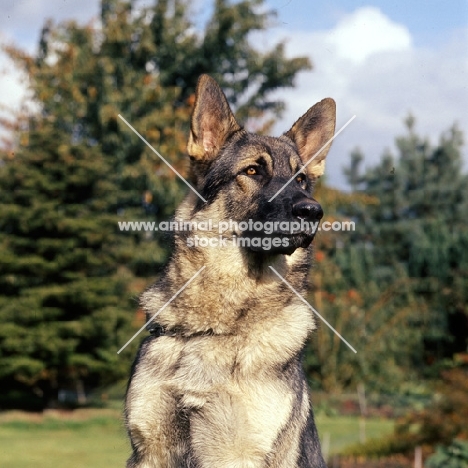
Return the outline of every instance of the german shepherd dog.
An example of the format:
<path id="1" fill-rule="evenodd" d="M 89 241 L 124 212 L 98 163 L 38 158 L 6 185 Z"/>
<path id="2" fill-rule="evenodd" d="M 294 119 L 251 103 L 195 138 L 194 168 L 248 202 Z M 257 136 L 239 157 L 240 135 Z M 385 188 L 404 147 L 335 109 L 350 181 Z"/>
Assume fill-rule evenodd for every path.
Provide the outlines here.
<path id="1" fill-rule="evenodd" d="M 196 223 L 228 220 L 245 221 L 242 231 L 234 223 L 221 235 L 230 242 L 204 248 L 193 243 L 193 232 L 175 231 L 173 255 L 161 279 L 141 295 L 141 304 L 149 320 L 160 310 L 151 327 L 153 333 L 143 341 L 134 362 L 126 396 L 125 420 L 133 451 L 126 468 L 325 468 L 301 360 L 306 340 L 315 327 L 313 314 L 288 286 L 305 296 L 314 231 L 306 228 L 285 231 L 277 221 L 304 221 L 318 223 L 323 214 L 321 207 L 311 196 L 314 181 L 323 174 L 326 156 L 335 127 L 335 103 L 330 97 L 314 105 L 281 137 L 277 138 L 248 133 L 236 121 L 223 92 L 212 78 L 204 74 L 198 82 L 188 147 L 191 164 L 191 181 L 206 202 L 191 191 L 176 212 L 176 218 Z M 249 221 L 273 222 L 273 232 L 257 232 Z M 213 228 L 202 233 L 211 240 L 220 238 Z M 241 244 L 231 239 L 254 240 L 256 235 L 262 242 Z M 276 275 L 271 266 L 288 282 L 289 286 Z M 176 294 L 191 279 L 185 290 Z"/>

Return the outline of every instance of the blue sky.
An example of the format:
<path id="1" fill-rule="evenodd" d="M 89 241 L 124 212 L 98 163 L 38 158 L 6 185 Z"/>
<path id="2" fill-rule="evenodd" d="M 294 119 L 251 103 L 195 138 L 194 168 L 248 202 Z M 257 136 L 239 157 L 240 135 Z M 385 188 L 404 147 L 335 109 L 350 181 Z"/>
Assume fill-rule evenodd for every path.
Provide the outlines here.
<path id="1" fill-rule="evenodd" d="M 268 4 L 277 10 L 280 20 L 288 25 L 292 29 L 310 30 L 331 28 L 341 16 L 362 7 L 369 6 L 374 6 L 378 8 L 393 21 L 405 25 L 413 35 L 417 46 L 433 45 L 442 41 L 456 29 L 466 27 L 468 15 L 468 2 L 464 0 L 450 0 L 446 2 L 439 0 L 385 0 L 362 1 L 344 0 L 337 1 L 323 0 L 268 0 Z"/>
<path id="2" fill-rule="evenodd" d="M 292 30 L 314 30 L 331 28 L 341 16 L 364 6 L 375 6 L 392 20 L 405 25 L 413 35 L 417 46 L 433 45 L 444 40 L 457 29 L 466 27 L 468 20 L 468 0 L 450 0 L 446 2 L 439 0 L 357 0 L 266 0 L 266 4 L 278 12 L 278 22 Z M 45 17 L 52 17 L 57 19 L 74 18 L 84 21 L 91 16 L 98 14 L 100 3 L 96 0 L 2 0 L 2 14 L 0 18 L 0 31 L 27 46 L 32 45 L 37 39 L 38 31 Z M 206 6 L 210 0 L 198 0 L 193 3 L 200 5 L 201 10 L 207 10 Z"/>
<path id="3" fill-rule="evenodd" d="M 411 111 L 416 117 L 418 132 L 428 136 L 433 142 L 456 121 L 468 139 L 468 24 L 468 0 L 452 0 L 445 2 L 438 0 L 389 1 L 377 0 L 362 1 L 340 0 L 335 1 L 315 0 L 266 0 L 266 6 L 277 10 L 278 14 L 272 29 L 255 37 L 255 45 L 267 48 L 279 40 L 286 41 L 289 56 L 308 55 L 315 68 L 299 76 L 294 89 L 277 91 L 287 104 L 287 111 L 275 127 L 276 134 L 288 129 L 293 122 L 313 104 L 324 97 L 331 96 L 336 100 L 338 112 L 337 121 L 339 129 L 354 113 L 357 118 L 336 140 L 328 158 L 327 174 L 329 182 L 339 187 L 345 187 L 341 169 L 348 161 L 350 151 L 358 146 L 364 151 L 368 165 L 377 161 L 386 147 L 392 149 L 395 136 L 404 132 L 402 121 Z M 99 0 L 2 0 L 2 14 L 0 18 L 0 41 L 13 41 L 29 51 L 35 50 L 41 26 L 48 16 L 58 21 L 72 18 L 83 23 L 99 13 Z M 8 71 L 0 77 L 0 103 L 16 106 L 24 91 L 11 67 L 0 54 L 0 69 Z M 212 4 L 211 0 L 194 0 L 194 9 L 199 12 L 199 22 L 207 17 Z M 465 147 L 465 160 L 468 161 L 468 153 Z M 139 0 L 150 4 L 152 0 Z"/>

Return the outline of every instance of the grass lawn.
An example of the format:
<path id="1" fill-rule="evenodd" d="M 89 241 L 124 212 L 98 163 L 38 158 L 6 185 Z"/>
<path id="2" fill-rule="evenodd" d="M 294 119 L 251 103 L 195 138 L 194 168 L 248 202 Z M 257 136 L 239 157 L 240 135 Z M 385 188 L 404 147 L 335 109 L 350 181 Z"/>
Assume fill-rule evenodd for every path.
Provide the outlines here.
<path id="1" fill-rule="evenodd" d="M 339 453 L 344 448 L 350 445 L 360 442 L 360 418 L 352 416 L 335 416 L 331 417 L 319 415 L 315 418 L 322 446 L 326 450 L 324 443 L 328 437 L 329 443 L 329 454 Z M 394 428 L 394 422 L 388 419 L 370 418 L 365 421 L 365 435 L 367 439 L 373 439 L 383 437 L 392 433 Z"/>
<path id="2" fill-rule="evenodd" d="M 122 421 L 119 412 L 106 410 L 80 410 L 67 417 L 63 415 L 47 415 L 43 417 L 18 413 L 5 413 L 0 418 L 0 466 L 11 468 L 47 468 L 56 467 L 79 468 L 96 468 L 123 467 L 130 451 Z"/>
<path id="3" fill-rule="evenodd" d="M 91 410 L 79 410 L 72 413 L 49 413 L 44 416 L 17 412 L 8 412 L 0 414 L 0 466 L 11 468 L 49 468 L 54 466 L 72 468 L 96 468 L 123 467 L 130 451 L 120 412 L 116 410 Z M 321 440 L 328 436 L 330 441 L 330 453 L 335 453 L 344 447 L 359 440 L 359 419 L 354 417 L 333 417 L 317 416 L 317 424 Z M 372 419 L 366 422 L 366 433 L 368 438 L 378 437 L 392 432 L 393 421 Z"/>

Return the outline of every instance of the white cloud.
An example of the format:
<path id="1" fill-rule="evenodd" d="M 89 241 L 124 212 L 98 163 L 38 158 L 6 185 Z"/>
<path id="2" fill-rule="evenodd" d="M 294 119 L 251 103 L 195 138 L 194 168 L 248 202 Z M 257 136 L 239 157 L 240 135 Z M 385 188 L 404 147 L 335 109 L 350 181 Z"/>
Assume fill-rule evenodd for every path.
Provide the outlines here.
<path id="1" fill-rule="evenodd" d="M 341 58 L 347 59 L 355 63 L 361 64 L 370 56 L 376 53 L 387 51 L 398 51 L 410 49 L 412 41 L 410 33 L 405 27 L 394 23 L 390 20 L 378 9 L 374 7 L 362 7 L 351 14 L 344 16 L 334 29 L 325 34 L 324 40 L 334 47 L 336 54 Z"/>
<path id="2" fill-rule="evenodd" d="M 0 117 L 10 119 L 12 111 L 14 113 L 18 112 L 22 103 L 26 97 L 27 94 L 24 82 L 24 78 L 12 61 L 4 52 L 0 50 Z M 4 137 L 8 138 L 8 133 L 0 127 L 0 138 Z"/>
<path id="3" fill-rule="evenodd" d="M 328 180 L 334 185 L 343 186 L 342 166 L 348 164 L 350 151 L 358 145 L 364 152 L 368 163 L 376 162 L 380 157 L 384 148 L 392 146 L 395 136 L 404 133 L 403 120 L 410 111 L 415 115 L 418 133 L 430 136 L 434 144 L 441 133 L 457 121 L 468 137 L 468 59 L 464 45 L 468 36 L 468 31 L 456 31 L 453 40 L 432 49 L 423 49 L 414 46 L 410 33 L 404 26 L 394 23 L 376 8 L 364 7 L 342 17 L 333 29 L 315 32 L 297 32 L 283 31 L 267 38 L 274 41 L 280 37 L 287 38 L 287 51 L 290 56 L 305 55 L 309 56 L 314 65 L 314 70 L 299 75 L 296 88 L 281 92 L 280 97 L 286 101 L 288 109 L 282 122 L 275 127 L 279 134 L 287 128 L 314 103 L 328 96 L 333 97 L 337 103 L 337 129 L 356 113 L 357 117 L 335 141 L 330 154 L 327 169 Z"/>
<path id="4" fill-rule="evenodd" d="M 17 110 L 21 101 L 25 96 L 26 93 L 21 74 L 18 70 L 13 62 L 7 57 L 5 53 L 0 51 L 0 91 L 1 97 L 0 101 L 2 105 L 9 107 Z"/>

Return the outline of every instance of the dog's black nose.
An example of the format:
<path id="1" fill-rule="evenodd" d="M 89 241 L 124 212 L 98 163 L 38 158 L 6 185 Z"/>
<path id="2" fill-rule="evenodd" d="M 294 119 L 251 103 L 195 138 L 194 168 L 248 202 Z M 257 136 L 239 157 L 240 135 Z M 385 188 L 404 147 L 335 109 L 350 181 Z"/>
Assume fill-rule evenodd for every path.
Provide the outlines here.
<path id="1" fill-rule="evenodd" d="M 323 216 L 323 211 L 320 204 L 315 201 L 309 200 L 301 200 L 293 205 L 292 210 L 293 215 L 300 218 L 308 220 L 320 220 Z"/>

